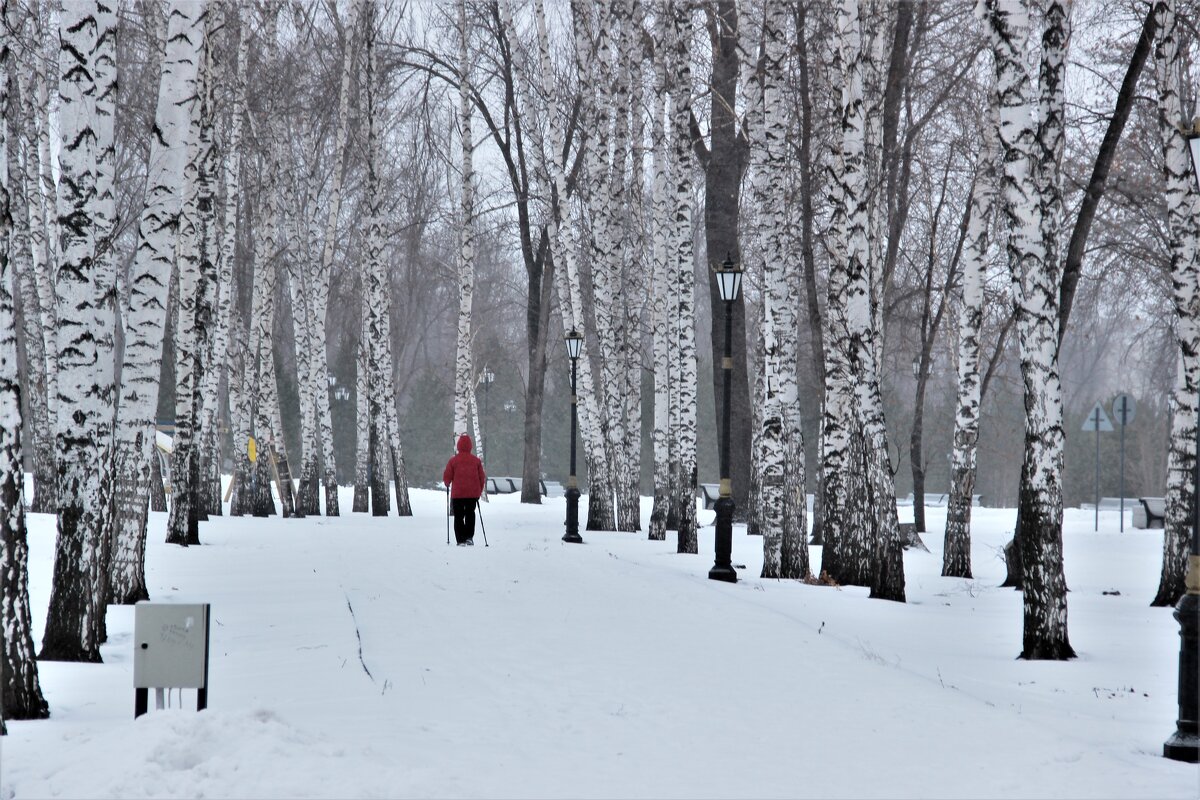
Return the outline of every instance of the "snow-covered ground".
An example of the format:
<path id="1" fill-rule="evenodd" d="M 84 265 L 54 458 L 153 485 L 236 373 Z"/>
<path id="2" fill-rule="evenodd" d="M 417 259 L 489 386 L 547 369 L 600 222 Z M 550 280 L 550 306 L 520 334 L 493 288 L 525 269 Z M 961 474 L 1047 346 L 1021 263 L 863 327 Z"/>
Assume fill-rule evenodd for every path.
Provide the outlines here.
<path id="1" fill-rule="evenodd" d="M 939 577 L 944 509 L 929 509 L 928 552 L 906 554 L 907 605 L 869 599 L 866 590 L 760 580 L 761 540 L 735 527 L 734 557 L 741 579 L 735 586 L 706 580 L 712 560 L 712 512 L 701 512 L 701 555 L 677 555 L 674 540 L 649 542 L 644 534 L 584 533 L 584 546 L 562 544 L 564 499 L 523 507 L 515 495 L 494 497 L 481 511 L 491 547 L 447 547 L 443 494 L 414 490 L 412 518 L 213 519 L 201 527 L 202 547 L 165 546 L 165 514 L 153 514 L 146 568 L 153 601 L 212 603 L 209 709 L 196 714 L 194 691 L 174 692 L 173 707 L 133 720 L 133 608 L 112 607 L 102 665 L 41 663 L 39 673 L 53 716 L 45 722 L 14 722 L 0 744 L 0 798 L 203 797 L 799 797 L 1200 798 L 1200 768 L 1161 758 L 1162 743 L 1175 729 L 1179 635 L 1170 610 L 1149 608 L 1160 569 L 1162 531 L 1118 530 L 1116 511 L 1101 511 L 1101 533 L 1093 533 L 1091 512 L 1068 510 L 1064 538 L 1071 641 L 1080 658 L 1054 663 L 1020 661 L 1021 595 L 997 586 L 1004 574 L 998 551 L 1010 533 L 1014 510 L 975 509 L 972 581 Z M 52 570 L 54 519 L 32 514 L 30 536 L 35 637 L 43 630 Z"/>

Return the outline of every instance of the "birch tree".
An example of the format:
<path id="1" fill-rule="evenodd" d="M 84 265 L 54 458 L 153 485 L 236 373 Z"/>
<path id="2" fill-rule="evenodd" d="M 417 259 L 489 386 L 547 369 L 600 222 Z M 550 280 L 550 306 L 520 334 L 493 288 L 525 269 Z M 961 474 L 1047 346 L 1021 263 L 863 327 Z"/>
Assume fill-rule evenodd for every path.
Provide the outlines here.
<path id="1" fill-rule="evenodd" d="M 13 241 L 10 254 L 21 307 L 21 323 L 27 355 L 29 420 L 27 441 L 33 464 L 33 495 L 30 501 L 30 511 L 46 513 L 54 511 L 55 484 L 54 427 L 50 386 L 56 384 L 48 347 L 54 348 L 54 320 L 46 317 L 40 299 L 39 284 L 48 284 L 49 258 L 44 201 L 40 177 L 36 120 L 39 113 L 34 93 L 26 74 L 40 70 L 44 76 L 42 60 L 36 48 L 27 45 L 23 50 L 28 54 L 26 64 L 11 56 L 18 65 L 13 78 L 15 93 L 10 92 L 9 164 L 10 192 L 13 199 Z M 36 14 L 30 14 L 34 35 L 32 42 L 40 41 L 40 26 Z"/>
<path id="2" fill-rule="evenodd" d="M 1048 252 L 1045 236 L 1058 234 L 1053 220 L 1061 206 L 1057 159 L 1061 157 L 1062 91 L 1068 25 L 1065 8 L 1055 0 L 1048 3 L 1042 50 L 1040 120 L 1036 125 L 1024 55 L 1030 24 L 1027 8 L 1018 0 L 988 0 L 986 9 L 996 73 L 999 108 L 999 137 L 1004 153 L 1001 185 L 1002 208 L 1010 229 L 1007 248 L 1017 320 L 1026 411 L 1025 442 L 1018 527 L 1023 594 L 1023 659 L 1063 659 L 1075 656 L 1067 637 L 1066 585 L 1062 567 L 1062 402 L 1057 360 L 1058 286 L 1057 252 Z"/>
<path id="3" fill-rule="evenodd" d="M 59 60 L 60 133 L 58 209 L 61 243 L 55 286 L 58 313 L 59 411 L 56 438 L 60 478 L 59 514 L 52 589 L 39 659 L 100 662 L 97 616 L 104 611 L 95 591 L 95 574 L 101 559 L 104 498 L 103 439 L 111 433 L 112 393 L 111 352 L 105 352 L 105 337 L 111 344 L 111 316 L 106 321 L 103 306 L 111 300 L 115 285 L 105 285 L 95 257 L 97 225 L 95 219 L 97 136 L 95 59 L 99 30 L 99 4 L 95 2 L 68 3 L 59 14 L 60 55 Z"/>
<path id="4" fill-rule="evenodd" d="M 696 354 L 694 297 L 695 293 L 694 262 L 692 231 L 692 189 L 693 167 L 689 127 L 691 78 L 690 47 L 692 32 L 691 8 L 686 2 L 672 5 L 674 46 L 673 77 L 676 89 L 672 96 L 672 139 L 674 150 L 673 177 L 675 190 L 672 247 L 678 278 L 675 317 L 679 361 L 672 372 L 679 409 L 678 457 L 680 480 L 677 489 L 677 501 L 679 508 L 678 553 L 698 553 L 696 509 L 697 359 Z"/>
<path id="5" fill-rule="evenodd" d="M 222 10 L 219 6 L 207 10 L 195 97 L 191 101 L 188 152 L 177 251 L 177 265 L 180 299 L 176 332 L 176 406 L 172 472 L 172 501 L 168 525 L 167 542 L 184 545 L 199 544 L 198 525 L 201 511 L 198 494 L 201 476 L 199 442 L 204 432 L 199 427 L 203 405 L 202 390 L 216 294 L 214 187 L 216 153 L 213 140 L 214 92 L 216 64 L 211 36 Z"/>
<path id="6" fill-rule="evenodd" d="M 337 124 L 333 149 L 334 169 L 329 198 L 320 265 L 312 284 L 312 318 L 315 325 L 313 379 L 317 397 L 316 409 L 320 440 L 326 516 L 339 516 L 338 490 L 333 442 L 330 387 L 324 377 L 329 373 L 326 320 L 339 214 L 341 207 L 347 137 L 349 129 L 349 109 L 350 85 L 354 48 L 360 27 L 361 4 L 354 1 L 348 28 L 351 34 L 344 46 L 339 92 Z"/>
<path id="7" fill-rule="evenodd" d="M 458 235 L 458 295 L 457 336 L 456 340 L 453 445 L 459 437 L 469 432 L 470 420 L 469 396 L 472 390 L 471 325 L 475 265 L 474 208 L 474 173 L 470 89 L 470 52 L 466 0 L 459 0 L 459 52 L 458 113 L 460 148 L 460 215 Z"/>
<path id="8" fill-rule="evenodd" d="M 235 59 L 230 72 L 231 89 L 229 131 L 225 142 L 220 178 L 224 183 L 224 219 L 217 259 L 217 297 L 211 347 L 210 367 L 204 374 L 203 405 L 201 427 L 204 432 L 204 453 L 202 457 L 208 490 L 206 505 L 209 514 L 222 514 L 221 481 L 221 437 L 219 429 L 220 404 L 219 389 L 222 376 L 228 376 L 230 414 L 235 443 L 244 442 L 248 435 L 248 426 L 237 421 L 244 390 L 241 373 L 229 364 L 230 342 L 234 330 L 241 331 L 241 326 L 234 327 L 234 303 L 233 282 L 238 226 L 238 214 L 241 191 L 241 158 L 245 92 L 244 72 L 248 53 L 249 31 L 242 31 L 239 36 Z M 235 448 L 232 458 L 235 476 L 248 475 L 249 465 L 244 448 Z M 237 17 L 225 8 L 223 24 L 230 38 L 238 33 Z M 233 349 L 241 355 L 240 344 Z M 213 80 L 214 90 L 220 82 Z"/>
<path id="9" fill-rule="evenodd" d="M 660 13 L 656 31 L 662 50 L 654 60 L 655 78 L 651 102 L 652 108 L 651 134 L 653 171 L 651 197 L 652 349 L 654 382 L 653 453 L 653 500 L 648 537 L 652 540 L 665 540 L 670 507 L 672 501 L 670 432 L 671 428 L 671 354 L 674 338 L 671 334 L 670 296 L 677 282 L 670 244 L 673 238 L 672 213 L 675 200 L 670 171 L 672 159 L 666 124 L 672 110 L 668 81 L 667 32 L 671 23 L 666 13 Z"/>
<path id="10" fill-rule="evenodd" d="M 1176 316 L 1174 331 L 1179 352 L 1175 382 L 1171 397 L 1172 406 L 1162 564 L 1159 587 L 1152 605 L 1175 605 L 1184 592 L 1189 540 L 1192 532 L 1197 429 L 1197 394 L 1200 389 L 1200 216 L 1195 178 L 1186 140 L 1178 127 L 1183 118 L 1179 93 L 1181 61 L 1179 28 L 1174 0 L 1160 0 L 1153 5 L 1157 26 L 1155 56 L 1158 97 L 1158 121 L 1162 142 L 1172 293 Z"/>
<path id="11" fill-rule="evenodd" d="M 193 94 L 203 39 L 204 4 L 179 0 L 168 8 L 167 44 L 159 82 L 154 128 L 150 143 L 145 200 L 140 214 L 133 262 L 129 274 L 129 305 L 125 314 L 125 344 L 115 442 L 115 467 L 118 480 L 113 557 L 110 563 L 110 594 L 115 603 L 133 603 L 148 598 L 144 574 L 146 524 L 155 436 L 155 421 L 166 320 L 167 298 L 174 258 L 188 141 L 189 112 L 185 100 Z"/>
<path id="12" fill-rule="evenodd" d="M 28 548 L 23 493 L 23 475 L 21 445 L 21 388 L 17 372 L 18 359 L 15 314 L 15 281 L 12 246 L 12 182 L 18 177 L 9 171 L 9 152 L 20 147 L 20 141 L 9 121 L 16 118 L 9 105 L 19 98 L 11 50 L 13 34 L 24 29 L 15 21 L 16 4 L 7 0 L 0 5 L 0 174 L 0 356 L 0 598 L 0 628 L 3 647 L 0 656 L 0 734 L 5 733 L 4 719 L 40 719 L 48 716 L 49 710 L 40 688 L 32 631 L 28 583 Z M 16 208 L 16 214 L 28 213 Z"/>
<path id="13" fill-rule="evenodd" d="M 984 306 L 984 283 L 989 243 L 989 230 L 994 211 L 997 183 L 998 143 L 994 107 L 984 123 L 984 144 L 979 154 L 974 185 L 970 197 L 966 232 L 962 256 L 962 292 L 958 326 L 958 369 L 956 413 L 951 458 L 951 489 L 948 503 L 944 536 L 942 576 L 972 578 L 972 568 L 970 555 L 972 498 L 976 472 L 976 447 L 979 431 L 981 394 L 980 343 Z"/>
<path id="14" fill-rule="evenodd" d="M 867 514 L 858 419 L 854 386 L 861 376 L 856 373 L 854 335 L 850 304 L 852 287 L 856 283 L 861 305 L 865 274 L 853 272 L 852 263 L 859 267 L 866 254 L 864 148 L 862 121 L 862 54 L 857 3 L 842 3 L 837 14 L 836 54 L 843 85 L 832 100 L 842 119 L 829 156 L 829 197 L 832 214 L 826 238 L 829 258 L 825 336 L 825 399 L 822 424 L 822 453 L 825 544 L 822 555 L 822 570 L 841 584 L 869 585 L 872 579 L 874 557 L 870 518 Z M 852 222 L 852 211 L 859 215 Z"/>
<path id="15" fill-rule="evenodd" d="M 745 249 L 760 259 L 764 285 L 763 360 L 763 388 L 760 451 L 762 528 L 764 555 L 762 577 L 802 578 L 808 576 L 806 506 L 793 500 L 796 491 L 804 499 L 802 432 L 799 427 L 796 318 L 794 311 L 798 304 L 798 288 L 785 243 L 786 175 L 786 111 L 781 97 L 786 41 L 787 9 L 782 3 L 769 3 L 765 8 L 762 30 L 763 54 L 759 71 L 759 89 L 748 93 L 753 197 L 757 213 L 757 246 Z M 798 472 L 785 476 L 790 464 Z"/>

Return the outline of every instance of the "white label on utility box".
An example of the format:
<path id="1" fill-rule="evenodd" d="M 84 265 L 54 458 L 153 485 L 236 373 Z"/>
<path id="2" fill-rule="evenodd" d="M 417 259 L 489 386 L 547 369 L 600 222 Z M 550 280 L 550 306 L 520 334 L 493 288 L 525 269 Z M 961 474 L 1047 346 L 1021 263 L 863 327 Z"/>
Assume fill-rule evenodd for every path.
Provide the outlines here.
<path id="1" fill-rule="evenodd" d="M 143 603 L 135 604 L 134 659 L 134 688 L 206 688 L 208 604 Z"/>

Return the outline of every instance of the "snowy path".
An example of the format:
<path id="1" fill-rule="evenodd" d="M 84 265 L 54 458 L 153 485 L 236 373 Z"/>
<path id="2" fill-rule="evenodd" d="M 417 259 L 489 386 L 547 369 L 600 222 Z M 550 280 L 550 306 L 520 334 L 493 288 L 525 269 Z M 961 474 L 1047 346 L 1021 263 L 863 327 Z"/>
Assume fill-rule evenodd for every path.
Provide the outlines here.
<path id="1" fill-rule="evenodd" d="M 154 600 L 213 603 L 211 687 L 208 712 L 170 710 L 132 721 L 132 608 L 112 609 L 103 666 L 42 664 L 42 680 L 54 716 L 49 722 L 15 723 L 0 749 L 0 797 L 463 797 L 1197 797 L 1200 771 L 1158 756 L 1174 725 L 1178 630 L 1168 611 L 1145 607 L 1156 583 L 1160 532 L 1091 533 L 1090 519 L 1069 517 L 1066 541 L 1072 640 L 1081 658 L 1069 663 L 1020 663 L 1020 596 L 995 587 L 1003 571 L 992 550 L 1003 542 L 1013 511 L 978 510 L 974 582 L 939 578 L 941 510 L 930 509 L 929 553 L 907 554 L 908 605 L 868 600 L 865 591 L 758 580 L 761 541 L 735 530 L 734 562 L 746 565 L 736 586 L 707 581 L 713 529 L 701 530 L 701 556 L 677 556 L 674 541 L 647 542 L 642 534 L 585 533 L 585 546 L 562 545 L 563 500 L 538 509 L 500 496 L 482 509 L 491 547 L 446 547 L 442 494 L 417 491 L 414 518 L 215 519 L 201 528 L 204 546 L 185 550 L 161 544 L 164 515 L 154 515 L 148 564 Z M 44 613 L 52 555 L 53 520 L 39 515 L 32 522 L 34 609 Z"/>

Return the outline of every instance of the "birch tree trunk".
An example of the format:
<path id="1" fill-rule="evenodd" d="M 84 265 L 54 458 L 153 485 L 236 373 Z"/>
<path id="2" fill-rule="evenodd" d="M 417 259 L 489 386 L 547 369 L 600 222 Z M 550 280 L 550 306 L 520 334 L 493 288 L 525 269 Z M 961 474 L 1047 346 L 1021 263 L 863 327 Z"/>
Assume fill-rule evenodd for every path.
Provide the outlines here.
<path id="1" fill-rule="evenodd" d="M 15 237 L 11 237 L 14 194 L 11 187 L 21 176 L 9 171 L 10 154 L 20 148 L 20 138 L 8 121 L 19 118 L 9 107 L 20 100 L 19 87 L 12 65 L 11 39 L 25 30 L 16 20 L 16 2 L 5 0 L 0 7 L 0 92 L 0 277 L 0 598 L 0 628 L 3 632 L 0 659 L 0 734 L 5 732 L 3 719 L 43 719 L 50 713 L 41 691 L 33 639 L 28 583 L 28 548 L 23 496 L 23 472 L 21 446 L 21 387 L 17 372 L 18 356 L 16 335 L 14 253 Z M 17 207 L 14 212 L 28 219 L 28 210 Z M 31 193 L 26 192 L 23 199 L 28 202 Z M 37 313 L 36 306 L 25 313 Z"/>
<path id="2" fill-rule="evenodd" d="M 474 240 L 474 193 L 473 138 L 471 120 L 469 31 L 467 21 L 466 0 L 459 0 L 459 101 L 458 112 L 461 155 L 460 164 L 461 168 L 458 277 L 459 281 L 455 373 L 453 447 L 460 436 L 468 434 L 470 427 L 470 395 L 472 391 L 471 320 L 473 298 L 475 245 Z"/>
<path id="3" fill-rule="evenodd" d="M 96 42 L 92 62 L 96 90 L 94 132 L 96 137 L 95 190 L 92 215 L 95 226 L 93 261 L 98 286 L 105 287 L 94 310 L 96 326 L 93 331 L 96 348 L 96 398 L 102 403 L 96 431 L 97 461 L 93 466 L 99 471 L 98 514 L 100 529 L 98 557 L 92 564 L 91 578 L 97 612 L 92 617 L 97 644 L 107 641 L 106 611 L 109 600 L 109 572 L 115 527 L 112 513 L 114 494 L 114 431 L 118 396 L 116 382 L 116 347 L 118 280 L 114 247 L 114 235 L 117 210 L 114 193 L 116 158 L 114 127 L 118 86 L 116 61 L 117 43 L 116 0 L 102 0 L 96 4 Z"/>
<path id="4" fill-rule="evenodd" d="M 69 3 L 60 11 L 60 103 L 59 128 L 61 140 L 58 212 L 62 243 L 55 285 L 58 312 L 59 410 L 56 440 L 60 478 L 60 504 L 52 590 L 39 659 L 48 660 L 100 662 L 96 617 L 105 610 L 97 602 L 94 577 L 101 555 L 103 524 L 103 440 L 110 432 L 112 404 L 111 374 L 98 366 L 106 355 L 103 306 L 116 287 L 104 285 L 95 257 L 97 225 L 94 219 L 97 159 L 95 58 L 100 10 L 96 2 Z"/>
<path id="5" fill-rule="evenodd" d="M 207 347 L 215 303 L 215 227 L 213 182 L 216 156 L 212 136 L 214 57 L 211 36 L 219 7 L 207 10 L 196 96 L 191 102 L 188 152 L 189 156 L 184 175 L 184 197 L 181 209 L 177 264 L 180 302 L 176 335 L 176 407 L 172 471 L 172 500 L 166 542 L 183 545 L 198 544 L 200 464 L 199 443 L 204 435 L 199 426 L 203 403 L 202 393 Z"/>
<path id="6" fill-rule="evenodd" d="M 670 485 L 671 459 L 669 440 L 671 393 L 670 388 L 670 330 L 669 299 L 676 284 L 669 245 L 672 238 L 671 213 L 674 202 L 670 171 L 671 162 L 665 119 L 671 112 L 671 102 L 667 90 L 667 58 L 655 58 L 655 88 L 652 104 L 651 138 L 653 150 L 651 249 L 652 299 L 652 348 L 654 383 L 654 417 L 652 438 L 654 458 L 653 477 L 653 501 L 648 536 L 649 540 L 665 540 L 671 499 Z M 660 39 L 665 39 L 666 24 L 659 26 Z"/>
<path id="7" fill-rule="evenodd" d="M 1056 153 L 1061 143 L 1062 81 L 1068 27 L 1064 7 L 1054 0 L 1047 7 L 1042 62 L 1042 118 L 1036 134 L 1023 55 L 1030 24 L 1026 7 L 1016 0 L 987 0 L 987 11 L 996 70 L 1000 115 L 999 135 L 1004 154 L 1001 195 L 1010 230 L 1008 252 L 1017 318 L 1025 392 L 1026 428 L 1018 526 L 1024 614 L 1022 659 L 1061 659 L 1075 656 L 1067 638 L 1067 606 L 1061 542 L 1062 506 L 1061 483 L 1063 443 L 1061 394 L 1057 361 L 1058 264 L 1047 259 L 1045 212 L 1056 213 L 1054 194 L 1059 192 Z"/>
<path id="8" fill-rule="evenodd" d="M 621 316 L 619 395 L 623 435 L 614 478 L 616 486 L 616 526 L 618 531 L 640 531 L 640 491 L 642 435 L 642 345 L 647 284 L 644 277 L 647 267 L 644 217 L 647 198 L 644 191 L 644 146 L 645 122 L 641 40 L 643 7 L 632 0 L 626 0 L 626 30 L 623 35 L 621 63 L 628 89 L 629 129 L 629 152 L 628 189 L 615 198 L 615 207 L 624 211 L 620 252 L 625 255 L 616 262 L 621 276 L 619 312 Z"/>
<path id="9" fill-rule="evenodd" d="M 966 234 L 962 257 L 962 294 L 959 321 L 957 397 L 951 468 L 952 472 L 944 538 L 942 577 L 971 578 L 971 521 L 972 497 L 976 474 L 976 447 L 979 429 L 981 395 L 980 354 L 980 334 L 982 326 L 984 297 L 983 287 L 989 243 L 989 229 L 994 212 L 997 183 L 998 143 L 994 107 L 984 125 L 984 144 L 979 155 L 974 186 L 970 198 Z"/>
<path id="10" fill-rule="evenodd" d="M 612 173 L 609 168 L 610 151 L 615 143 L 613 98 L 617 76 L 612 67 L 614 37 L 619 37 L 623 0 L 613 0 L 597 6 L 576 0 L 571 3 L 571 19 L 576 48 L 575 61 L 579 84 L 594 87 L 580 94 L 580 116 L 590 135 L 583 158 L 583 178 L 578 192 L 584 205 L 579 225 L 590 219 L 592 235 L 574 239 L 589 255 L 580 254 L 580 280 L 591 280 L 590 304 L 576 307 L 580 331 L 595 331 L 593 346 L 586 346 L 579 367 L 584 402 L 579 419 L 588 478 L 586 530 L 615 530 L 613 460 L 621 433 L 617 430 L 614 376 L 610 362 L 615 357 L 614 308 L 615 279 L 613 273 L 615 223 L 611 206 Z"/>
<path id="11" fill-rule="evenodd" d="M 146 193 L 138 224 L 137 244 L 129 279 L 129 306 L 125 316 L 125 344 L 115 444 L 117 485 L 115 544 L 110 566 L 110 594 L 114 603 L 129 604 L 149 598 L 145 584 L 144 563 L 147 512 L 155 437 L 155 420 L 166 323 L 167 296 L 173 267 L 188 141 L 188 108 L 184 100 L 193 94 L 203 38 L 204 5 L 178 0 L 169 9 L 167 46 L 161 70 L 155 120 L 155 136 L 151 138 Z"/>
<path id="12" fill-rule="evenodd" d="M 375 4 L 367 6 L 364 83 L 367 136 L 367 165 L 366 188 L 368 204 L 364 293 L 367 303 L 364 337 L 368 353 L 368 440 L 371 512 L 373 516 L 386 516 L 389 511 L 388 480 L 390 472 L 388 406 L 394 404 L 394 396 L 388 395 L 392 365 L 389 357 L 385 358 L 385 341 L 390 345 L 389 308 L 386 271 L 383 261 L 382 200 L 379 172 L 381 162 L 376 55 Z"/>
<path id="13" fill-rule="evenodd" d="M 691 85 L 690 44 L 692 33 L 691 7 L 686 3 L 680 3 L 672 6 L 675 43 L 674 74 L 675 91 L 672 96 L 672 132 L 674 151 L 673 178 L 675 187 L 673 256 L 678 272 L 678 291 L 675 318 L 679 360 L 673 373 L 680 412 L 678 439 L 681 483 L 677 488 L 677 500 L 680 511 L 677 552 L 698 553 L 696 503 L 697 368 L 695 333 L 695 270 L 692 233 L 692 152 L 689 126 L 690 90 Z"/>
<path id="14" fill-rule="evenodd" d="M 1186 141 L 1177 124 L 1184 120 L 1178 91 L 1181 67 L 1179 34 L 1174 0 L 1159 0 L 1154 6 L 1157 33 L 1155 47 L 1159 126 L 1162 139 L 1171 275 L 1176 316 L 1175 337 L 1180 352 L 1173 390 L 1162 564 L 1159 585 L 1152 606 L 1174 606 L 1184 593 L 1189 543 L 1193 521 L 1197 423 L 1197 399 L 1200 388 L 1200 211 L 1197 205 L 1196 185 Z"/>
<path id="15" fill-rule="evenodd" d="M 361 4 L 354 1 L 348 29 L 352 35 L 345 44 L 339 90 L 337 127 L 333 152 L 335 165 L 328 203 L 329 207 L 325 228 L 320 266 L 312 286 L 313 316 L 316 332 L 314 375 L 319 384 L 315 387 L 318 399 L 317 406 L 326 516 L 339 516 L 338 487 L 333 441 L 330 387 L 323 377 L 329 373 L 327 347 L 328 341 L 326 321 L 338 218 L 340 213 L 347 137 L 349 129 L 349 99 L 354 47 L 360 27 Z"/>
<path id="16" fill-rule="evenodd" d="M 370 413 L 369 398 L 370 394 L 369 361 L 367 339 L 367 279 L 364 274 L 360 282 L 361 310 L 360 336 L 356 352 L 356 452 L 354 491 L 352 506 L 352 513 L 366 513 L 368 509 L 370 476 Z"/>
<path id="17" fill-rule="evenodd" d="M 859 424 L 855 409 L 854 384 L 857 379 L 852 362 L 854 347 L 849 319 L 849 298 L 853 277 L 851 273 L 851 210 L 856 202 L 849 184 L 851 177 L 857 178 L 859 191 L 866 183 L 862 173 L 861 84 L 861 42 L 856 3 L 839 7 L 837 56 L 843 83 L 836 104 L 842 111 L 842 127 L 831 154 L 829 186 L 832 216 L 826 242 L 830 248 L 825 337 L 825 403 L 823 411 L 822 466 L 824 473 L 824 544 L 821 569 L 840 584 L 869 585 L 873 574 L 870 519 L 865 515 L 864 467 L 856 441 Z M 859 225 L 858 258 L 863 256 L 865 229 Z M 849 135 L 847 129 L 859 125 L 855 135 Z"/>
<path id="18" fill-rule="evenodd" d="M 20 120 L 10 128 L 8 137 L 10 188 L 14 202 L 14 237 L 10 253 L 21 302 L 21 319 L 28 360 L 30 424 L 26 442 L 31 445 L 33 466 L 33 496 L 30 501 L 30 510 L 36 513 L 53 513 L 55 509 L 54 419 L 52 413 L 50 361 L 47 345 L 53 341 L 54 319 L 45 317 L 39 294 L 39 283 L 48 283 L 46 275 L 49 268 L 45 209 L 40 179 L 36 122 L 38 112 L 34 97 L 24 76 L 29 65 L 19 64 L 14 80 L 15 93 L 9 94 L 9 119 Z M 38 62 L 36 69 L 45 70 L 34 52 L 32 60 Z"/>
<path id="19" fill-rule="evenodd" d="M 217 283 L 218 294 L 212 339 L 210 368 L 205 374 L 204 403 L 202 425 L 204 432 L 206 474 L 210 483 L 206 503 L 208 513 L 220 515 L 222 511 L 221 484 L 221 449 L 222 437 L 219 430 L 220 404 L 219 390 L 222 376 L 226 376 L 229 387 L 231 427 L 234 431 L 233 480 L 249 471 L 249 462 L 245 455 L 245 439 L 249 434 L 247 425 L 243 429 L 236 423 L 235 396 L 241 398 L 242 375 L 229 364 L 230 341 L 233 327 L 233 281 L 238 229 L 242 135 L 245 100 L 244 71 L 248 53 L 249 31 L 242 31 L 231 75 L 232 91 L 229 132 L 222 164 L 222 176 L 225 186 L 225 215 L 218 257 Z M 231 32 L 231 36 L 237 33 L 236 18 L 224 10 L 224 24 Z M 240 362 L 243 348 L 235 347 Z"/>
<path id="20" fill-rule="evenodd" d="M 867 552 L 872 552 L 871 597 L 904 602 L 904 587 L 902 553 L 879 382 L 879 370 L 871 290 L 870 231 L 865 140 L 865 126 L 861 66 L 862 59 L 860 9 L 857 0 L 844 0 L 838 20 L 844 76 L 842 128 L 843 146 L 843 197 L 846 209 L 847 235 L 846 319 L 848 339 L 849 368 L 863 440 L 869 503 L 859 513 L 866 525 L 851 527 L 852 536 L 860 530 L 869 537 Z"/>
<path id="21" fill-rule="evenodd" d="M 279 420 L 279 400 L 273 340 L 280 234 L 279 166 L 280 138 L 273 109 L 266 108 L 259 131 L 264 140 L 263 171 L 264 177 L 259 196 L 265 199 L 262 222 L 255 227 L 255 279 L 252 303 L 252 321 L 253 331 L 251 347 L 254 369 L 252 413 L 258 456 L 256 464 L 254 516 L 269 516 L 275 513 L 271 487 L 275 465 L 283 450 L 283 438 Z M 278 6 L 265 9 L 266 15 L 264 37 L 266 41 L 265 64 L 278 64 L 277 20 Z M 290 481 L 281 481 L 279 487 L 281 510 L 284 517 L 292 516 L 294 509 Z"/>

